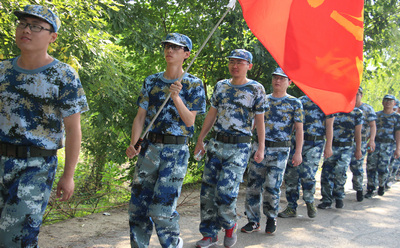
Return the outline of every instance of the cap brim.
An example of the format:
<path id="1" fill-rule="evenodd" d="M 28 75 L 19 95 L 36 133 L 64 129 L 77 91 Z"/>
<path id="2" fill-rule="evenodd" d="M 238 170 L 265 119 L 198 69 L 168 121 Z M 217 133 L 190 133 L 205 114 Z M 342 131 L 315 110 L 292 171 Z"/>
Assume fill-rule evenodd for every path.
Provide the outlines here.
<path id="1" fill-rule="evenodd" d="M 272 75 L 277 75 L 288 78 L 288 76 L 284 74 L 278 73 L 272 73 Z"/>
<path id="2" fill-rule="evenodd" d="M 188 47 L 186 46 L 171 40 L 165 40 L 160 43 L 170 43 L 183 47 Z"/>
<path id="3" fill-rule="evenodd" d="M 244 57 L 234 56 L 229 56 L 226 58 L 232 58 L 244 60 L 250 63 L 252 63 L 248 60 L 243 58 Z"/>

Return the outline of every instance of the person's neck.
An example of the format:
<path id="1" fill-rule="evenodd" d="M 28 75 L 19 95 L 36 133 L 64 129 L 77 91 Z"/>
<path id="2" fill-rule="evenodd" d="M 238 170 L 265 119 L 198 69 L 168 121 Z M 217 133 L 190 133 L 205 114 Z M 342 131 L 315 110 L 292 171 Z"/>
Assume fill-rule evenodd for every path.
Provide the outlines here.
<path id="1" fill-rule="evenodd" d="M 243 85 L 247 83 L 248 82 L 250 81 L 245 77 L 234 77 L 230 80 L 232 85 Z"/>
<path id="2" fill-rule="evenodd" d="M 282 91 L 274 91 L 272 94 L 273 97 L 277 98 L 281 98 L 286 96 L 287 94 L 287 92 L 285 91 L 280 92 Z"/>
<path id="3" fill-rule="evenodd" d="M 385 114 L 392 114 L 394 112 L 393 109 L 388 108 L 384 108 L 383 111 Z"/>
<path id="4" fill-rule="evenodd" d="M 355 107 L 357 107 L 357 108 L 361 106 L 361 105 L 364 103 L 360 101 L 358 104 L 356 101 Z"/>
<path id="5" fill-rule="evenodd" d="M 167 65 L 166 71 L 164 73 L 164 78 L 169 79 L 167 80 L 177 79 L 182 75 L 183 71 L 182 65 Z"/>
<path id="6" fill-rule="evenodd" d="M 37 53 L 31 52 L 33 53 L 28 53 L 24 52 L 26 53 L 21 53 L 20 57 L 18 58 L 17 65 L 23 69 L 32 70 L 42 67 L 49 64 L 54 61 L 54 57 L 53 59 L 49 54 L 45 53 Z"/>

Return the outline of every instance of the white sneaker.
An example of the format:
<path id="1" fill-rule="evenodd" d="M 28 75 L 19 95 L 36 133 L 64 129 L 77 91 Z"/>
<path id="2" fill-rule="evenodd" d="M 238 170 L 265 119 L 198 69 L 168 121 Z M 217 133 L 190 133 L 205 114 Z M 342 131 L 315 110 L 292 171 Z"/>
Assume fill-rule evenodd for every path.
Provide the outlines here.
<path id="1" fill-rule="evenodd" d="M 178 240 L 177 248 L 183 248 L 183 242 L 182 238 L 179 237 Z"/>

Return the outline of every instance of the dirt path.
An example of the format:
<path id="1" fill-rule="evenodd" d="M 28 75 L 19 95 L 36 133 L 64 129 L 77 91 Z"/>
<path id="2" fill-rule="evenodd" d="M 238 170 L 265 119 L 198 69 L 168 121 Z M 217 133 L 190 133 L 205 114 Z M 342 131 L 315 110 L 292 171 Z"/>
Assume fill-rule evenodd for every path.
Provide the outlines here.
<path id="1" fill-rule="evenodd" d="M 383 197 L 377 196 L 359 203 L 355 199 L 355 193 L 351 188 L 351 173 L 349 173 L 346 185 L 346 197 L 344 201 L 345 205 L 343 209 L 319 210 L 316 218 L 308 219 L 304 202 L 299 200 L 298 217 L 286 219 L 278 218 L 278 229 L 275 235 L 266 235 L 264 232 L 265 218 L 262 219 L 262 231 L 250 234 L 238 233 L 238 242 L 235 247 L 240 248 L 246 247 L 250 248 L 311 247 L 344 247 L 361 248 L 390 247 L 397 248 L 400 235 L 400 182 L 395 184 Z M 43 226 L 39 237 L 39 244 L 41 248 L 130 248 L 127 207 L 108 211 L 110 215 L 94 214 L 85 217 L 72 219 L 51 225 Z M 181 216 L 181 236 L 184 241 L 184 248 L 194 248 L 197 240 L 201 238 L 198 228 L 200 220 L 199 188 L 183 190 L 180 200 L 181 205 L 178 209 Z M 247 223 L 244 212 L 244 184 L 238 197 L 237 211 L 242 217 L 238 222 L 239 228 Z M 157 237 L 153 232 L 149 248 L 160 248 Z M 224 232 L 219 233 L 219 243 L 216 247 L 221 248 Z M 281 208 L 286 207 L 286 200 L 282 192 L 281 203 Z M 316 203 L 320 198 L 320 188 L 316 189 Z"/>

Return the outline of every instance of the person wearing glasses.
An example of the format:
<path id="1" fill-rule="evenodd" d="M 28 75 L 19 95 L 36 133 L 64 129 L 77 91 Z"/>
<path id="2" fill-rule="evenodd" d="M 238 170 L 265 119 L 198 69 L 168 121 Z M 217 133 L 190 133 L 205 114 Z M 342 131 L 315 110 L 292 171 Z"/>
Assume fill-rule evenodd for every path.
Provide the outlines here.
<path id="1" fill-rule="evenodd" d="M 377 119 L 376 122 L 376 128 L 375 149 L 367 158 L 367 192 L 364 197 L 368 199 L 372 197 L 376 188 L 378 181 L 378 190 L 377 192 L 379 196 L 383 196 L 385 192 L 385 185 L 389 176 L 389 165 L 392 159 L 398 159 L 400 156 L 400 115 L 393 110 L 396 98 L 391 93 L 384 96 L 382 103 L 384 110 L 376 112 Z"/>
<path id="2" fill-rule="evenodd" d="M 225 228 L 224 247 L 233 247 L 237 240 L 237 220 L 236 205 L 239 189 L 251 152 L 251 140 L 253 125 L 257 128 L 257 135 L 260 146 L 253 154 L 254 159 L 260 162 L 264 157 L 264 145 L 265 129 L 264 125 L 265 99 L 265 89 L 260 83 L 247 78 L 247 73 L 252 67 L 252 54 L 244 49 L 234 49 L 228 57 L 228 67 L 231 77 L 217 82 L 211 100 L 211 106 L 204 121 L 203 126 L 198 138 L 194 153 L 205 153 L 204 140 L 209 131 L 214 127 L 214 134 L 208 144 L 206 160 L 204 168 L 200 199 L 201 203 L 201 221 L 199 229 L 203 238 L 196 243 L 196 247 L 210 247 L 216 244 L 218 239 L 218 231 Z"/>
<path id="3" fill-rule="evenodd" d="M 14 11 L 17 18 L 15 36 L 16 44 L 20 50 L 20 56 L 0 62 L 0 219 L 0 247 L 37 247 L 39 230 L 41 225 L 44 212 L 48 202 L 57 167 L 57 150 L 65 146 L 65 164 L 64 171 L 57 185 L 57 197 L 61 197 L 61 201 L 67 201 L 72 196 L 74 189 L 73 175 L 79 157 L 81 141 L 81 132 L 80 119 L 81 113 L 88 110 L 86 98 L 77 72 L 70 66 L 57 60 L 47 53 L 49 44 L 55 42 L 61 25 L 60 20 L 53 11 L 43 6 L 35 5 L 27 5 L 23 11 Z"/>
<path id="4" fill-rule="evenodd" d="M 177 33 L 169 33 L 162 42 L 166 64 L 166 70 L 149 76 L 144 80 L 140 94 L 137 101 L 139 107 L 132 126 L 131 142 L 125 152 L 129 159 L 138 156 L 135 171 L 131 185 L 131 196 L 129 207 L 130 238 L 132 247 L 148 247 L 154 224 L 159 241 L 163 248 L 183 248 L 183 242 L 180 237 L 179 216 L 176 208 L 182 185 L 188 167 L 189 151 L 188 142 L 193 133 L 196 114 L 205 112 L 205 91 L 201 80 L 190 74 L 184 74 L 181 82 L 177 81 L 183 73 L 183 63 L 189 57 L 192 46 L 192 40 L 185 35 Z M 147 127 L 170 93 L 170 98 L 150 128 L 147 136 L 141 145 L 135 147 L 142 133 L 144 126 Z"/>
<path id="5" fill-rule="evenodd" d="M 267 218 L 265 233 L 272 234 L 277 230 L 277 223 L 276 219 L 278 215 L 280 196 L 280 191 L 289 155 L 291 143 L 291 136 L 294 129 L 296 146 L 294 155 L 291 162 L 294 167 L 298 166 L 302 161 L 303 131 L 304 114 L 302 104 L 300 100 L 288 94 L 287 91 L 291 81 L 282 69 L 278 67 L 272 74 L 272 86 L 273 90 L 272 94 L 267 95 L 267 103 L 269 106 L 265 113 L 265 155 L 262 161 L 251 159 L 249 165 L 246 194 L 245 207 L 248 223 L 240 230 L 245 233 L 249 233 L 260 230 L 260 222 L 261 216 L 260 209 L 262 205 L 262 209 Z M 257 147 L 257 142 L 254 147 Z"/>

